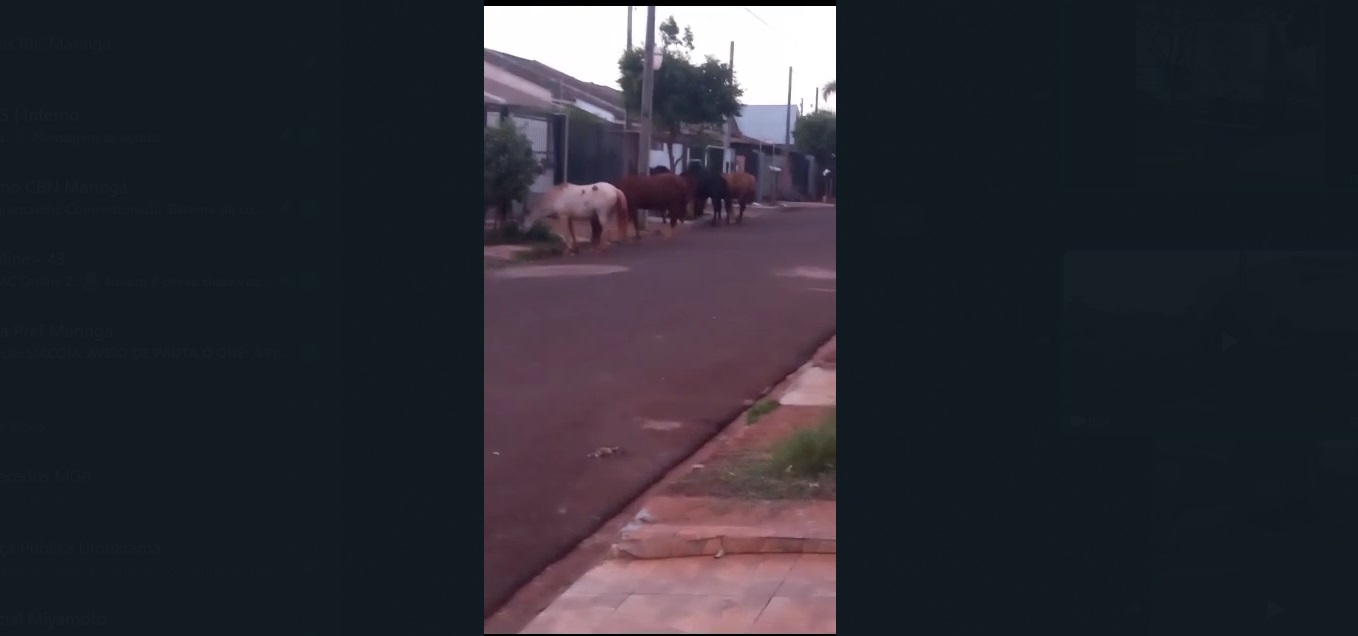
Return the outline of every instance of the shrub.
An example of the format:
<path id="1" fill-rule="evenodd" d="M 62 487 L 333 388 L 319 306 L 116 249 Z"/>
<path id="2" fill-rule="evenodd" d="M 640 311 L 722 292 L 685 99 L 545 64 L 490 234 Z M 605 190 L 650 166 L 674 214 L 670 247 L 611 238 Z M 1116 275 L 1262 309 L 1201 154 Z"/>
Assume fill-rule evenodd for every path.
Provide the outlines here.
<path id="1" fill-rule="evenodd" d="M 484 128 L 484 155 L 483 208 L 496 207 L 498 227 L 504 227 L 513 202 L 523 200 L 527 195 L 532 184 L 542 169 L 534 155 L 531 143 L 510 119 L 504 119 L 497 126 Z"/>

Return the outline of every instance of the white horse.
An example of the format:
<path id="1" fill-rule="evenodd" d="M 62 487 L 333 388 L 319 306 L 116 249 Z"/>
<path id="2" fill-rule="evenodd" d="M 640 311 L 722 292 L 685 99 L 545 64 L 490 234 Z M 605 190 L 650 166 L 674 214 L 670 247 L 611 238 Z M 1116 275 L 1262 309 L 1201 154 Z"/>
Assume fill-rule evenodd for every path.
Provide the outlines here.
<path id="1" fill-rule="evenodd" d="M 625 237 L 629 221 L 627 200 L 622 191 L 605 182 L 582 185 L 564 183 L 556 186 L 544 194 L 524 221 L 524 229 L 530 229 L 541 221 L 550 219 L 557 221 L 551 229 L 568 243 L 572 252 L 576 251 L 577 245 L 574 230 L 574 221 L 581 220 L 589 222 L 597 221 L 603 228 L 596 248 L 602 251 L 610 241 L 610 229 L 615 223 L 620 237 Z"/>

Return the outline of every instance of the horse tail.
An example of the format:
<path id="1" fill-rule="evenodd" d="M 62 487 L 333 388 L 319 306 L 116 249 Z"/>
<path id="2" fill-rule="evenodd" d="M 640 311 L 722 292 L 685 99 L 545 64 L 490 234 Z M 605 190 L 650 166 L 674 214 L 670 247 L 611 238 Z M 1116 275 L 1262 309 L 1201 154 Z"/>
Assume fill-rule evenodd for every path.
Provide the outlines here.
<path id="1" fill-rule="evenodd" d="M 629 221 L 635 222 L 629 216 L 629 205 L 625 194 L 621 189 L 615 188 L 614 212 L 617 222 L 620 235 L 620 240 L 626 236 L 626 232 Z"/>

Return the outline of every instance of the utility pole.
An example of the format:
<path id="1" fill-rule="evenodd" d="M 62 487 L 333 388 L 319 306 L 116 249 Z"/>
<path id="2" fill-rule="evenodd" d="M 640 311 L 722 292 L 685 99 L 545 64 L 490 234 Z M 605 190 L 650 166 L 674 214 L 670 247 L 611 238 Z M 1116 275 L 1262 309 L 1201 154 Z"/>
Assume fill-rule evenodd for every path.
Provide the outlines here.
<path id="1" fill-rule="evenodd" d="M 646 28 L 643 61 L 640 132 L 640 141 L 638 151 L 638 174 L 644 175 L 648 173 L 652 133 L 652 116 L 655 76 L 654 60 L 655 50 L 655 26 L 656 6 L 647 6 Z M 638 224 L 645 228 L 645 214 L 639 214 Z"/>
<path id="2" fill-rule="evenodd" d="M 791 163 L 790 158 L 791 131 L 793 121 L 791 105 L 793 68 L 790 65 L 788 78 L 787 109 L 785 127 L 784 155 L 783 172 L 789 175 L 789 180 L 791 177 Z M 779 179 L 775 178 L 775 199 L 778 194 L 777 186 Z"/>
<path id="3" fill-rule="evenodd" d="M 645 175 L 649 170 L 649 159 L 652 139 L 654 82 L 655 26 L 655 6 L 647 6 L 646 28 L 643 63 L 640 132 L 640 140 L 638 152 L 638 174 Z"/>
<path id="4" fill-rule="evenodd" d="M 732 172 L 734 169 L 734 158 L 731 152 L 731 125 L 732 117 L 727 117 L 725 123 L 723 134 L 723 172 Z M 732 74 L 732 80 L 734 83 L 734 41 L 731 41 L 729 50 L 728 65 Z"/>
<path id="5" fill-rule="evenodd" d="M 627 6 L 627 14 L 626 43 L 625 54 L 630 53 L 633 49 L 633 6 Z M 630 127 L 630 113 L 624 99 L 624 117 L 623 138 L 625 142 L 631 142 Z M 629 174 L 632 168 L 624 151 L 623 164 L 623 175 Z M 625 148 L 633 144 L 625 143 Z"/>
<path id="6" fill-rule="evenodd" d="M 814 112 L 818 112 L 819 108 L 820 90 L 816 90 L 814 97 Z"/>

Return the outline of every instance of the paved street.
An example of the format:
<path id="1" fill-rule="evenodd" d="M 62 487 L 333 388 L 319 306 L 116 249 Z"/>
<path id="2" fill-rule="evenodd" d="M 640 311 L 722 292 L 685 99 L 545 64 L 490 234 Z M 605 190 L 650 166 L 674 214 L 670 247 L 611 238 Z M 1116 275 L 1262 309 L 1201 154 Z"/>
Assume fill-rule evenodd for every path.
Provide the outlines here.
<path id="1" fill-rule="evenodd" d="M 602 256 L 589 255 L 543 262 L 546 268 L 598 266 L 597 273 L 543 277 L 507 277 L 540 265 L 488 270 L 484 287 L 484 613 L 489 614 L 519 587 L 574 546 L 715 433 L 751 399 L 802 364 L 835 331 L 835 209 L 811 208 L 747 217 L 745 225 L 717 228 L 700 226 L 669 241 L 649 237 L 642 245 L 623 245 Z M 603 447 L 617 448 L 619 453 L 596 458 L 590 454 Z"/>

